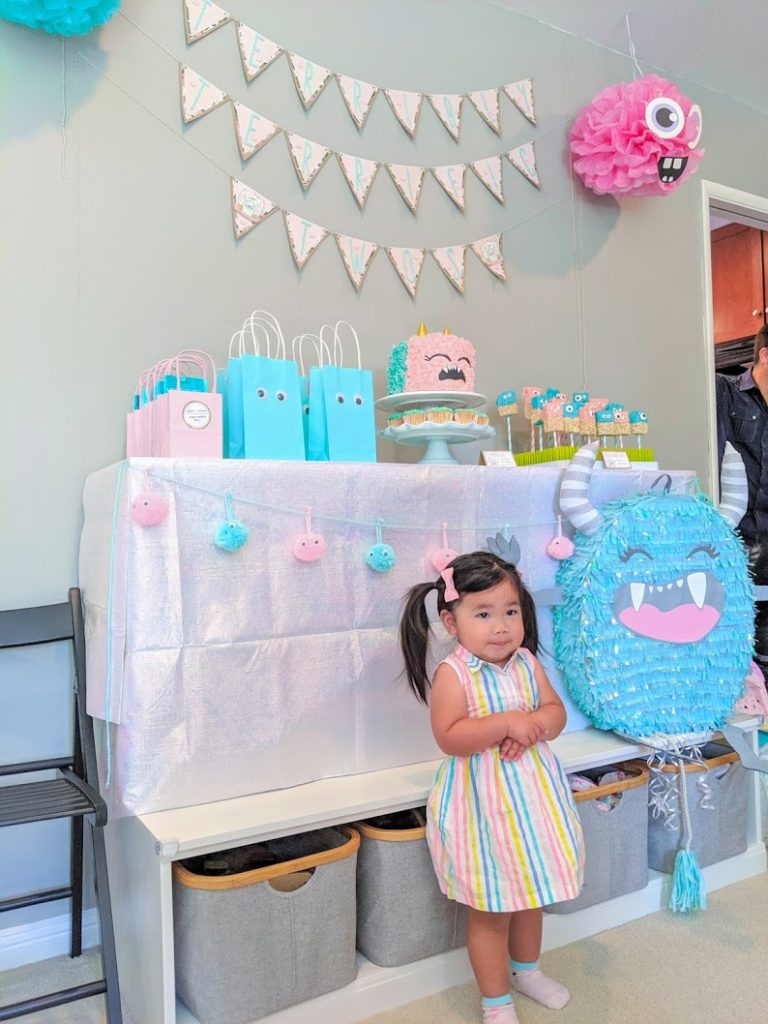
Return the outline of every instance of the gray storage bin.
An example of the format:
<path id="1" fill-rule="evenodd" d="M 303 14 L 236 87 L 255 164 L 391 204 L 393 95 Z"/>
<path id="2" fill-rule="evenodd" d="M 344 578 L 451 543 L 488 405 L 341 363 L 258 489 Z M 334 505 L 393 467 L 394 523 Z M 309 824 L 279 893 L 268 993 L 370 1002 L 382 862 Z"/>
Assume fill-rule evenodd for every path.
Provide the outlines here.
<path id="1" fill-rule="evenodd" d="M 246 1024 L 280 1009 L 346 985 L 356 977 L 355 926 L 355 892 L 356 858 L 360 837 L 354 829 L 339 826 L 175 863 L 173 869 L 176 982 L 177 994 L 203 1024 Z M 226 873 L 251 863 L 264 866 Z"/>
<path id="2" fill-rule="evenodd" d="M 444 896 L 439 889 L 426 840 L 423 811 L 407 811 L 397 814 L 371 819 L 356 826 L 362 835 L 358 858 L 357 897 L 357 945 L 362 954 L 377 966 L 393 967 L 438 954 L 466 944 L 466 908 Z"/>
<path id="3" fill-rule="evenodd" d="M 644 765 L 633 762 L 614 766 L 632 774 L 633 778 L 618 782 L 613 782 L 573 794 L 584 834 L 585 850 L 584 882 L 580 894 L 572 900 L 555 903 L 544 908 L 547 913 L 567 914 L 643 888 L 649 883 L 647 856 L 649 770 Z M 621 792 L 620 801 L 608 811 L 596 809 L 595 798 Z M 601 775 L 612 769 L 610 765 L 579 773 L 588 776 L 599 771 Z"/>
<path id="4" fill-rule="evenodd" d="M 704 777 L 710 791 L 711 808 L 701 807 L 702 795 L 696 781 L 702 777 L 703 769 L 697 765 L 687 765 L 687 790 L 692 829 L 692 845 L 700 867 L 743 853 L 747 847 L 747 830 L 746 823 L 748 784 L 747 774 L 738 756 L 729 745 L 722 743 L 710 743 L 701 748 L 707 770 Z M 677 797 L 673 804 L 676 813 L 672 828 L 666 827 L 664 816 L 655 817 L 649 812 L 648 853 L 649 866 L 655 870 L 672 874 L 682 835 L 682 826 L 678 782 L 675 778 L 675 790 Z M 673 766 L 665 766 L 664 772 L 677 772 Z"/>

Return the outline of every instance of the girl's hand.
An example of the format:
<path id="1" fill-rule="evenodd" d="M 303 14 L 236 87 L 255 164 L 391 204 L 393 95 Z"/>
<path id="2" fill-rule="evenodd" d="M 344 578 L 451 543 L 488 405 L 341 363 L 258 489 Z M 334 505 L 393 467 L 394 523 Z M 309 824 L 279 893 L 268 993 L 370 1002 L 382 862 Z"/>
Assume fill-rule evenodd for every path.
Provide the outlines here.
<path id="1" fill-rule="evenodd" d="M 522 744 L 508 737 L 501 744 L 499 749 L 501 759 L 505 761 L 511 761 L 518 760 L 527 748 Z"/>
<path id="2" fill-rule="evenodd" d="M 507 737 L 526 748 L 535 744 L 542 736 L 545 730 L 545 724 L 533 713 L 517 711 L 507 712 Z"/>

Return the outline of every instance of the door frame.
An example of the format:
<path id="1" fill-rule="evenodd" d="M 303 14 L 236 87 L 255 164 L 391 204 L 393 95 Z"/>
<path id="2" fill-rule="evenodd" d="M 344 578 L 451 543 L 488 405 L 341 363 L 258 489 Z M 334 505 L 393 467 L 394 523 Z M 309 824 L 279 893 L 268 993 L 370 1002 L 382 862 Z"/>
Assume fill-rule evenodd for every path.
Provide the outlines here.
<path id="1" fill-rule="evenodd" d="M 719 500 L 719 467 L 717 461 L 717 423 L 714 351 L 714 323 L 710 233 L 710 210 L 735 216 L 742 222 L 768 231 L 768 197 L 760 196 L 705 179 L 701 183 L 701 204 L 702 260 L 704 307 L 703 339 L 705 348 L 706 396 L 706 407 L 708 430 L 708 452 L 709 492 Z"/>

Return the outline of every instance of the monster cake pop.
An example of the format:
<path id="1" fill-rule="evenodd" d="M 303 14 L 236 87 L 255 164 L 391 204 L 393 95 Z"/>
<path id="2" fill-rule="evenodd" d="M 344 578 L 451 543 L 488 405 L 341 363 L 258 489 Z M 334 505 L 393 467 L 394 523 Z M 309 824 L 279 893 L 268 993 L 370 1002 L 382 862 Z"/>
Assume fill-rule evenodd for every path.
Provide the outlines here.
<path id="1" fill-rule="evenodd" d="M 511 416 L 518 411 L 517 397 L 515 390 L 505 390 L 499 394 L 496 400 L 496 406 L 499 416 L 506 420 L 508 444 L 508 451 L 513 452 L 511 424 Z"/>
<path id="2" fill-rule="evenodd" d="M 629 418 L 630 434 L 637 437 L 637 447 L 642 449 L 642 442 L 641 435 L 647 434 L 648 430 L 648 421 L 647 414 L 641 410 L 634 410 L 629 412 Z"/>

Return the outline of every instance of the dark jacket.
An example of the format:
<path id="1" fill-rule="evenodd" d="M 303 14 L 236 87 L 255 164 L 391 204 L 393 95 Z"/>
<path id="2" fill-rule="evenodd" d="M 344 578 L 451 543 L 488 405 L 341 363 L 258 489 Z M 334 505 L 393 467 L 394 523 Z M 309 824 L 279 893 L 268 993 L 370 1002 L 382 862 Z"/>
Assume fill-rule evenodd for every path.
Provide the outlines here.
<path id="1" fill-rule="evenodd" d="M 758 540 L 768 541 L 768 407 L 753 377 L 752 370 L 748 369 L 739 378 L 718 374 L 716 380 L 718 439 L 718 460 L 721 465 L 726 441 L 730 441 L 742 457 L 747 472 L 749 494 L 747 511 L 739 528 L 747 544 L 751 546 Z"/>

